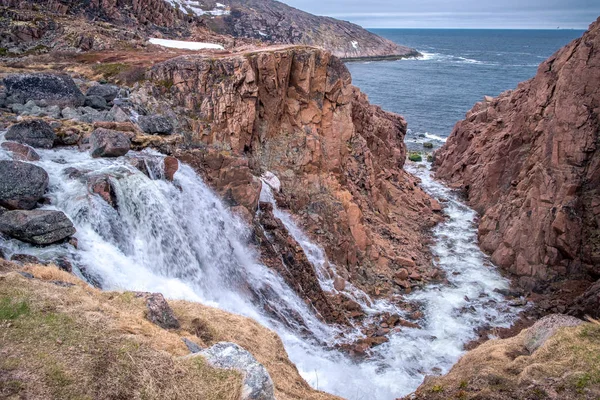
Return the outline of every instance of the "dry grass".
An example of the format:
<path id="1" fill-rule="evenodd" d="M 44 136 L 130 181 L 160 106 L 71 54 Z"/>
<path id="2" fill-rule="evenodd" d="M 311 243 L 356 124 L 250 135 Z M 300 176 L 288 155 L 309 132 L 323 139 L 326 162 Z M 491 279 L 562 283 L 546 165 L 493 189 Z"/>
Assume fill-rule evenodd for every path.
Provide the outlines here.
<path id="1" fill-rule="evenodd" d="M 0 361 L 0 398 L 19 399 L 236 399 L 240 397 L 241 377 L 237 372 L 214 369 L 197 358 L 191 359 L 183 357 L 189 353 L 181 338 L 186 337 L 202 346 L 221 341 L 232 341 L 249 350 L 269 371 L 275 383 L 277 399 L 330 399 L 335 397 L 312 390 L 299 375 L 295 367 L 289 360 L 277 335 L 251 320 L 198 304 L 180 301 L 170 302 L 183 327 L 175 332 L 165 330 L 145 320 L 145 302 L 131 293 L 104 292 L 88 286 L 72 275 L 53 267 L 29 265 L 23 269 L 38 279 L 27 279 L 15 272 L 0 273 L 0 320 Z M 53 280 L 76 284 L 67 288 L 54 285 Z"/>
<path id="2" fill-rule="evenodd" d="M 524 346 L 525 331 L 513 338 L 489 341 L 466 354 L 452 369 L 446 376 L 427 379 L 417 392 L 416 399 L 492 399 L 496 400 L 515 399 L 559 399 L 563 400 L 578 399 L 600 400 L 600 323 L 585 323 L 578 327 L 562 328 L 536 351 L 530 354 Z"/>

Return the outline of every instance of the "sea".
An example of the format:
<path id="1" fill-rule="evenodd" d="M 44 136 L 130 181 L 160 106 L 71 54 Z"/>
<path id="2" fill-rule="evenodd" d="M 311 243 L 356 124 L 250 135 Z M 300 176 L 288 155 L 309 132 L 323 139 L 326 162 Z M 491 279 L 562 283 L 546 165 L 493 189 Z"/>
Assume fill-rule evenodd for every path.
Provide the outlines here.
<path id="1" fill-rule="evenodd" d="M 515 88 L 519 82 L 526 81 L 535 75 L 539 64 L 565 45 L 583 34 L 583 30 L 515 30 L 469 29 L 372 29 L 375 33 L 399 44 L 415 48 L 421 53 L 423 57 L 393 61 L 363 61 L 347 63 L 355 85 L 368 95 L 371 103 L 379 105 L 385 110 L 401 114 L 407 119 L 409 131 L 405 140 L 409 148 L 415 150 L 423 149 L 423 142 L 430 142 L 436 147 L 440 146 L 450 134 L 454 126 L 476 102 L 481 101 L 487 95 L 494 97 L 507 90 Z"/>

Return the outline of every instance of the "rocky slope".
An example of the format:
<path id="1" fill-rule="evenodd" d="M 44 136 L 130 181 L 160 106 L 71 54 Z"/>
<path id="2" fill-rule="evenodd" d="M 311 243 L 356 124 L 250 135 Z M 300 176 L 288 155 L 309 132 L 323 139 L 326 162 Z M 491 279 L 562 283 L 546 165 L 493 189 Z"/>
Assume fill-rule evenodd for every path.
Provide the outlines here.
<path id="1" fill-rule="evenodd" d="M 363 58 L 393 58 L 412 57 L 418 55 L 416 50 L 401 46 L 367 31 L 359 26 L 348 22 L 326 17 L 316 16 L 291 7 L 281 2 L 272 0 L 251 0 L 247 1 L 231 0 L 224 0 L 231 10 L 229 14 L 212 20 L 208 24 L 217 31 L 237 37 L 243 37 L 269 41 L 275 43 L 298 44 L 322 47 L 332 52 L 335 56 L 346 59 Z"/>
<path id="2" fill-rule="evenodd" d="M 77 398 L 112 399 L 118 398 L 173 399 L 193 398 L 212 399 L 333 399 L 337 397 L 311 389 L 289 360 L 278 336 L 254 321 L 195 303 L 180 301 L 167 302 L 160 294 L 123 292 L 103 292 L 52 266 L 29 265 L 21 267 L 0 259 L 0 398 L 54 399 Z"/>
<path id="3" fill-rule="evenodd" d="M 532 80 L 522 83 L 514 90 L 477 104 L 455 128 L 444 147 L 436 153 L 435 162 L 438 177 L 465 191 L 469 201 L 482 215 L 479 225 L 480 246 L 492 255 L 492 260 L 502 268 L 521 278 L 520 283 L 529 289 L 544 286 L 539 283 L 567 278 L 597 279 L 600 275 L 600 165 L 599 142 L 600 114 L 600 21 L 596 21 L 582 37 L 569 44 L 540 65 L 537 74 Z"/>
<path id="4" fill-rule="evenodd" d="M 261 0 L 222 3 L 191 0 L 156 0 L 94 1 L 70 0 L 62 1 L 0 0 L 0 11 L 0 55 L 30 55 L 41 54 L 51 51 L 78 51 L 146 48 L 148 38 L 155 37 L 216 43 L 230 49 L 241 46 L 262 46 L 266 44 L 300 44 L 320 46 L 343 58 L 381 57 L 386 58 L 398 58 L 414 56 L 418 54 L 415 50 L 400 46 L 367 31 L 356 25 L 330 18 L 317 17 L 272 0 Z"/>

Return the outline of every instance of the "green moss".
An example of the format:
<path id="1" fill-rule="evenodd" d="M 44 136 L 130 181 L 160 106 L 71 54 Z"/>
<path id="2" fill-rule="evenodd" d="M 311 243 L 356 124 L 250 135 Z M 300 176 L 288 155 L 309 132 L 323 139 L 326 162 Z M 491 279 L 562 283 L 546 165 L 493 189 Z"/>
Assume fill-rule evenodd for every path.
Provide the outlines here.
<path id="1" fill-rule="evenodd" d="M 415 162 L 420 162 L 422 161 L 422 157 L 421 153 L 417 152 L 410 152 L 408 156 L 409 160 Z"/>
<path id="2" fill-rule="evenodd" d="M 23 315 L 27 315 L 31 312 L 28 304 L 25 300 L 20 301 L 16 301 L 10 297 L 2 297 L 0 300 L 0 320 L 14 320 L 18 318 Z"/>
<path id="3" fill-rule="evenodd" d="M 431 390 L 431 392 L 436 393 L 441 393 L 445 390 L 444 389 L 442 385 L 434 385 Z"/>
<path id="4" fill-rule="evenodd" d="M 423 147 L 426 148 L 430 149 L 433 148 L 433 143 L 431 142 L 425 142 L 424 144 L 423 142 Z"/>

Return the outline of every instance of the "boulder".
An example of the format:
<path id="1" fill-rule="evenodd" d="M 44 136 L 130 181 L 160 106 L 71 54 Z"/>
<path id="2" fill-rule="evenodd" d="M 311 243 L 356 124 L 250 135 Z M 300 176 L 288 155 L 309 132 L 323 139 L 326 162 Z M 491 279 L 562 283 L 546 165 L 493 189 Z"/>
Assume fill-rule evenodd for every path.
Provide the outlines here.
<path id="1" fill-rule="evenodd" d="M 40 156 L 36 153 L 34 149 L 26 145 L 21 144 L 16 142 L 5 142 L 0 145 L 3 149 L 11 152 L 13 156 L 13 159 L 20 161 L 36 161 L 40 160 Z"/>
<path id="2" fill-rule="evenodd" d="M 77 107 L 84 104 L 85 98 L 70 76 L 40 73 L 42 74 L 20 74 L 8 76 L 4 79 L 7 95 L 7 103 L 19 103 L 23 104 L 30 100 L 44 100 L 47 106 L 51 106 L 55 105 L 61 107 L 73 106 Z"/>
<path id="3" fill-rule="evenodd" d="M 119 91 L 119 87 L 114 85 L 106 84 L 101 84 L 90 87 L 86 93 L 87 97 L 95 96 L 103 98 L 106 102 L 110 102 L 114 100 L 118 95 Z"/>
<path id="4" fill-rule="evenodd" d="M 527 330 L 524 340 L 524 345 L 530 353 L 532 353 L 539 348 L 561 327 L 570 327 L 577 326 L 583 323 L 583 321 L 577 318 L 571 316 L 559 314 L 552 314 L 554 315 L 549 315 L 536 322 L 532 327 Z"/>
<path id="5" fill-rule="evenodd" d="M 162 294 L 158 293 L 153 293 L 139 292 L 134 295 L 139 298 L 144 298 L 146 301 L 147 310 L 146 317 L 148 320 L 164 329 L 176 329 L 180 328 L 180 324 L 171 308 Z"/>
<path id="6" fill-rule="evenodd" d="M 49 180 L 48 174 L 41 168 L 32 164 L 16 161 L 12 161 L 0 160 L 0 206 L 12 209 L 34 209 L 37 203 L 43 196 L 47 188 Z"/>
<path id="7" fill-rule="evenodd" d="M 108 108 L 107 102 L 103 97 L 92 95 L 88 95 L 87 97 L 86 95 L 84 106 L 89 107 L 100 110 L 104 110 Z"/>
<path id="8" fill-rule="evenodd" d="M 25 144 L 38 148 L 52 148 L 56 135 L 51 126 L 43 120 L 28 120 L 30 121 L 25 121 L 12 125 L 8 130 L 5 136 L 7 140 L 15 141 L 20 143 Z"/>
<path id="9" fill-rule="evenodd" d="M 93 157 L 117 157 L 125 155 L 130 150 L 130 141 L 124 133 L 117 131 L 101 128 L 97 128 L 91 134 L 90 139 L 91 153 Z"/>
<path id="10" fill-rule="evenodd" d="M 156 115 L 152 115 L 150 116 L 139 116 L 137 122 L 141 129 L 146 133 L 153 134 L 168 135 L 172 134 L 174 128 L 172 123 L 170 119 L 164 116 Z"/>
<path id="11" fill-rule="evenodd" d="M 18 210 L 16 211 L 8 211 L 0 216 L 0 232 L 19 240 L 37 245 L 48 245 L 59 242 L 72 236 L 76 231 L 70 219 L 61 211 L 45 210 L 30 210 L 28 211 Z"/>
<path id="12" fill-rule="evenodd" d="M 274 400 L 274 386 L 271 378 L 265 367 L 256 360 L 252 354 L 235 343 L 221 342 L 197 354 L 203 356 L 211 366 L 218 368 L 237 370 L 243 374 L 243 389 L 241 399 L 246 400 Z M 191 355 L 193 357 L 198 355 Z"/>

